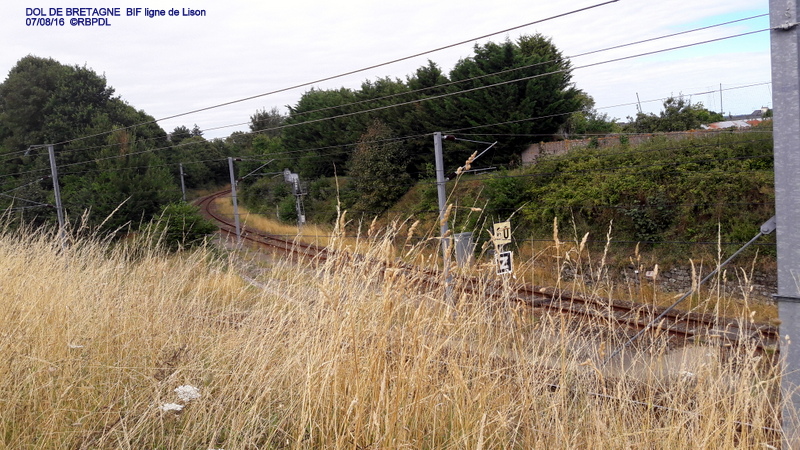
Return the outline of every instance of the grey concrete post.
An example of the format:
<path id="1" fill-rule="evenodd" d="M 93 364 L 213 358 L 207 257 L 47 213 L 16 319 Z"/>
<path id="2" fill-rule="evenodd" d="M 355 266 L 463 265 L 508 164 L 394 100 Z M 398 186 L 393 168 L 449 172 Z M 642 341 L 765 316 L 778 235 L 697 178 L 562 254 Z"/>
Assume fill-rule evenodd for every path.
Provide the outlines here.
<path id="1" fill-rule="evenodd" d="M 60 189 L 53 145 L 48 145 L 48 150 L 51 169 L 51 173 L 53 182 L 54 195 L 56 204 L 57 215 L 59 224 L 59 235 L 62 242 L 62 246 L 66 246 L 65 220 L 61 198 Z"/>
<path id="2" fill-rule="evenodd" d="M 181 184 L 182 198 L 183 202 L 186 202 L 186 194 L 184 178 L 184 174 L 183 167 L 182 163 L 179 163 L 180 179 Z"/>
<path id="3" fill-rule="evenodd" d="M 449 238 L 445 237 L 449 228 L 445 219 L 446 207 L 446 179 L 444 173 L 442 134 L 441 132 L 434 132 L 435 165 L 439 212 L 441 244 L 443 259 L 444 278 L 447 280 L 449 275 L 449 255 L 448 246 Z"/>
<path id="4" fill-rule="evenodd" d="M 229 168 L 231 184 L 231 192 L 232 200 L 234 211 L 234 217 L 237 239 L 237 245 L 241 245 L 241 232 L 239 216 L 237 197 L 236 184 L 237 183 L 234 172 L 234 168 L 233 163 L 234 159 L 232 157 L 228 157 Z"/>
<path id="5" fill-rule="evenodd" d="M 778 290 L 777 299 L 781 324 L 780 333 L 788 339 L 782 341 L 781 350 L 784 372 L 782 377 L 784 448 L 800 449 L 800 427 L 797 422 L 800 409 L 800 396 L 797 391 L 800 384 L 800 300 L 800 227 L 800 152 L 800 61 L 799 57 L 800 41 L 797 24 L 798 16 L 798 5 L 796 0 L 770 0 L 771 49 L 773 98 L 774 158 L 777 234 Z"/>

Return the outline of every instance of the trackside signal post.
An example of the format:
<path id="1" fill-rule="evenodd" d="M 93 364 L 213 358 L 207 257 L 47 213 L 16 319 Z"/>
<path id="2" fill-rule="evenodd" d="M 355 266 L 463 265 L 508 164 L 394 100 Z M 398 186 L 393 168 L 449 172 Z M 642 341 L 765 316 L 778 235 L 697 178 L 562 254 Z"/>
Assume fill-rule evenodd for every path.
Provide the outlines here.
<path id="1" fill-rule="evenodd" d="M 292 188 L 292 192 L 296 200 L 296 210 L 298 227 L 298 231 L 301 231 L 306 222 L 305 212 L 303 202 L 303 197 L 306 193 L 300 182 L 299 175 L 290 171 L 287 167 L 282 173 L 284 177 L 284 181 L 291 184 Z"/>
<path id="2" fill-rule="evenodd" d="M 800 138 L 800 31 L 797 26 L 800 9 L 797 0 L 769 0 L 772 77 L 775 190 L 777 237 L 778 293 L 775 298 L 778 303 L 780 322 L 780 334 L 786 338 L 781 341 L 781 354 L 783 363 L 782 390 L 784 406 L 782 418 L 784 435 L 783 449 L 800 449 L 800 341 L 800 240 Z"/>

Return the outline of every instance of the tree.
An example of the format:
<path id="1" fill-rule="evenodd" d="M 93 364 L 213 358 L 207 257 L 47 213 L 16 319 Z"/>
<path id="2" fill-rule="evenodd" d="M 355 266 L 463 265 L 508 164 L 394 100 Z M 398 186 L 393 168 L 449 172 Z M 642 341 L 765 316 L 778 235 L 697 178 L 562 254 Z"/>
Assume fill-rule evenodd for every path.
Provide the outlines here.
<path id="1" fill-rule="evenodd" d="M 25 151 L 30 145 L 55 144 L 56 162 L 65 168 L 60 171 L 62 197 L 67 211 L 93 211 L 89 221 L 100 222 L 122 204 L 106 226 L 112 228 L 127 222 L 138 225 L 142 218 L 147 219 L 165 203 L 179 195 L 176 182 L 163 165 L 163 161 L 150 151 L 168 147 L 167 135 L 149 115 L 135 109 L 116 96 L 104 77 L 85 67 L 63 65 L 52 59 L 26 55 L 13 67 L 0 87 L 0 148 L 6 152 L 2 167 L 4 188 L 25 186 L 24 199 L 53 204 L 52 188 L 45 183 L 31 183 L 31 173 L 49 173 L 48 153 L 39 149 Z"/>
<path id="2" fill-rule="evenodd" d="M 626 127 L 627 131 L 639 133 L 668 132 L 683 131 L 697 129 L 703 124 L 725 120 L 721 114 L 707 110 L 701 102 L 693 104 L 683 97 L 668 97 L 663 104 L 663 110 L 657 115 L 650 113 L 637 113 L 636 118 L 628 117 L 630 124 Z"/>
<path id="3" fill-rule="evenodd" d="M 192 132 L 185 126 L 181 125 L 182 126 L 177 126 L 169 136 L 170 142 L 174 145 L 178 145 L 184 140 L 189 138 L 193 136 Z"/>
<path id="4" fill-rule="evenodd" d="M 429 59 L 427 64 L 417 69 L 414 75 L 408 77 L 407 84 L 410 89 L 420 91 L 420 97 L 439 95 L 446 92 L 443 85 L 448 83 L 449 81 L 440 67 L 434 62 Z"/>
<path id="5" fill-rule="evenodd" d="M 255 206 L 258 202 L 257 197 L 252 195 L 247 191 L 256 183 L 265 176 L 274 176 L 290 166 L 286 163 L 292 159 L 287 157 L 280 137 L 272 137 L 266 134 L 258 134 L 253 137 L 248 153 L 251 157 L 238 163 L 236 167 L 240 176 L 250 175 L 241 180 L 242 197 L 246 196 L 255 201 L 248 206 Z M 283 180 L 282 175 L 279 179 Z"/>
<path id="6" fill-rule="evenodd" d="M 577 137 L 582 137 L 585 135 L 599 135 L 617 132 L 621 130 L 620 126 L 616 123 L 616 119 L 610 119 L 608 115 L 604 113 L 600 113 L 594 109 L 595 101 L 587 94 L 582 94 L 585 98 L 583 102 L 584 106 L 582 110 L 572 113 L 564 124 L 562 129 L 562 133 L 566 138 Z"/>
<path id="7" fill-rule="evenodd" d="M 252 132 L 266 135 L 272 137 L 278 137 L 282 134 L 282 130 L 278 128 L 285 123 L 287 117 L 281 113 L 277 107 L 274 107 L 269 110 L 264 109 L 258 110 L 250 118 L 250 123 L 249 127 Z"/>
<path id="8" fill-rule="evenodd" d="M 473 133 L 489 129 L 493 135 L 503 136 L 493 155 L 504 164 L 523 151 L 532 141 L 551 140 L 573 112 L 585 109 L 587 97 L 571 83 L 571 64 L 548 38 L 538 34 L 521 37 L 515 42 L 476 44 L 473 56 L 459 61 L 450 74 L 450 80 L 456 84 L 447 89 L 451 92 L 474 90 L 448 97 L 446 101 L 446 116 L 443 121 L 452 129 L 479 127 Z M 490 135 L 481 140 L 494 140 Z M 460 161 L 465 155 L 458 155 Z"/>
<path id="9" fill-rule="evenodd" d="M 65 208 L 69 211 L 91 211 L 90 223 L 98 224 L 103 223 L 106 230 L 110 231 L 129 226 L 133 229 L 137 229 L 140 223 L 145 223 L 160 211 L 163 205 L 180 200 L 180 189 L 162 160 L 152 153 L 143 151 L 148 144 L 131 137 L 127 130 L 120 130 L 111 134 L 110 139 L 128 143 L 120 146 L 109 146 L 101 150 L 97 155 L 97 160 L 82 166 L 90 168 L 89 174 L 80 171 L 63 173 L 61 191 Z"/>
<path id="10" fill-rule="evenodd" d="M 3 124 L 4 135 L 0 137 L 9 150 L 22 150 L 31 145 L 58 142 L 74 137 L 73 133 L 91 124 L 90 112 L 94 107 L 104 109 L 114 90 L 106 86 L 105 79 L 85 68 L 65 66 L 50 58 L 42 58 L 27 56 L 19 61 L 10 71 L 7 78 L 0 86 L 0 120 Z"/>
<path id="11" fill-rule="evenodd" d="M 285 124 L 293 126 L 283 129 L 283 141 L 289 151 L 303 151 L 296 161 L 297 170 L 303 178 L 315 179 L 324 176 L 333 176 L 336 167 L 343 167 L 349 156 L 348 152 L 339 147 L 351 145 L 356 141 L 361 133 L 359 129 L 353 126 L 353 119 L 349 116 L 334 118 L 352 111 L 351 104 L 357 99 L 351 89 L 341 88 L 337 90 L 324 90 L 312 89 L 304 94 L 295 106 L 289 108 L 290 113 Z"/>
<path id="12" fill-rule="evenodd" d="M 177 179 L 179 172 L 178 163 L 183 164 L 185 186 L 190 189 L 217 185 L 229 180 L 229 175 L 225 152 L 213 141 L 208 141 L 200 136 L 194 136 L 180 140 L 180 146 L 174 147 L 164 158 L 167 163 L 171 164 L 173 176 Z"/>
<path id="13" fill-rule="evenodd" d="M 484 45 L 476 45 L 473 56 L 459 61 L 448 77 L 431 60 L 404 81 L 387 77 L 364 81 L 359 90 L 309 90 L 289 112 L 283 135 L 283 142 L 287 151 L 300 153 L 295 165 L 303 177 L 313 179 L 330 175 L 349 158 L 353 143 L 363 135 L 375 120 L 388 124 L 397 136 L 415 136 L 403 142 L 410 159 L 409 168 L 419 174 L 424 173 L 424 167 L 433 162 L 430 139 L 421 136 L 436 130 L 471 129 L 486 130 L 501 137 L 499 143 L 488 157 L 501 164 L 511 162 L 532 142 L 552 139 L 574 111 L 587 111 L 588 126 L 598 126 L 607 118 L 586 109 L 589 97 L 574 87 L 571 81 L 571 65 L 550 40 L 538 34 L 499 44 L 490 42 Z M 449 168 L 461 165 L 475 148 L 456 143 L 449 145 L 444 161 Z M 475 139 L 493 141 L 491 136 L 476 136 Z"/>
<path id="14" fill-rule="evenodd" d="M 407 172 L 408 157 L 406 151 L 400 143 L 394 140 L 391 129 L 380 121 L 375 120 L 364 135 L 362 135 L 349 162 L 350 176 L 350 188 L 357 193 L 357 199 L 354 205 L 354 209 L 365 211 L 369 214 L 375 215 L 387 209 L 408 190 L 412 183 L 411 177 Z"/>

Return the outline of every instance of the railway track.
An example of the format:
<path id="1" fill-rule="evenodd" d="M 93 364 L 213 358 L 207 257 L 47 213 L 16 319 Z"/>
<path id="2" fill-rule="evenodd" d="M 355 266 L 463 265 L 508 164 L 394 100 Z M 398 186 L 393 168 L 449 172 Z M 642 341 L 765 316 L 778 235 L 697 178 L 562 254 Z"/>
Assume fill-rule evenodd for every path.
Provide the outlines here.
<path id="1" fill-rule="evenodd" d="M 579 296 L 567 291 L 518 283 L 511 287 L 504 285 L 501 281 L 471 276 L 454 276 L 451 282 L 454 289 L 499 301 L 514 300 L 538 309 L 583 317 L 636 331 L 647 328 L 651 320 L 663 312 L 665 308 L 608 298 Z M 761 351 L 777 352 L 779 339 L 778 328 L 768 325 L 747 323 L 706 314 L 674 310 L 667 313 L 660 322 L 651 328 L 654 332 L 664 334 L 683 342 L 710 337 L 728 348 L 750 343 Z M 333 251 L 324 247 L 292 240 L 242 227 L 241 240 L 263 247 L 282 252 L 296 259 L 311 258 L 321 262 L 333 256 Z M 229 217 L 219 213 L 214 207 L 214 201 L 230 194 L 230 189 L 199 198 L 195 203 L 206 217 L 214 221 L 225 235 L 236 237 L 235 226 Z M 430 286 L 439 286 L 443 282 L 440 271 L 401 263 L 392 263 L 391 269 L 403 271 Z M 337 252 L 336 257 L 360 259 L 361 255 L 343 255 Z M 385 269 L 390 268 L 390 263 L 375 261 Z"/>

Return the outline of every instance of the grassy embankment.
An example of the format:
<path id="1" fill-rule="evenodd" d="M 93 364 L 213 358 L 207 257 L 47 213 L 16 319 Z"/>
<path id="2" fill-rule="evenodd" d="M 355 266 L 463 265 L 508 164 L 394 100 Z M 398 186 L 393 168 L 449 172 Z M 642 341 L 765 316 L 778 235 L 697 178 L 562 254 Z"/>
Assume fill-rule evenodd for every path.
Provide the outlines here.
<path id="1" fill-rule="evenodd" d="M 7 448 L 441 448 L 762 448 L 762 444 L 780 445 L 771 427 L 778 426 L 777 373 L 747 346 L 735 355 L 700 345 L 678 352 L 656 340 L 651 348 L 627 351 L 624 368 L 618 360 L 603 368 L 600 362 L 621 337 L 601 327 L 556 315 L 532 316 L 528 310 L 510 305 L 491 305 L 456 289 L 453 307 L 440 288 L 425 288 L 394 272 L 380 274 L 378 267 L 331 259 L 316 271 L 299 270 L 281 261 L 265 262 L 259 288 L 241 281 L 229 259 L 205 250 L 175 255 L 139 247 L 80 241 L 63 251 L 56 238 L 32 232 L 0 235 L 0 270 L 3 274 L 0 345 L 0 446 Z M 374 258 L 394 258 L 392 247 L 373 233 L 367 253 Z M 186 384 L 199 388 L 200 398 L 183 402 L 173 390 Z M 180 412 L 163 410 L 170 402 L 184 406 Z"/>

